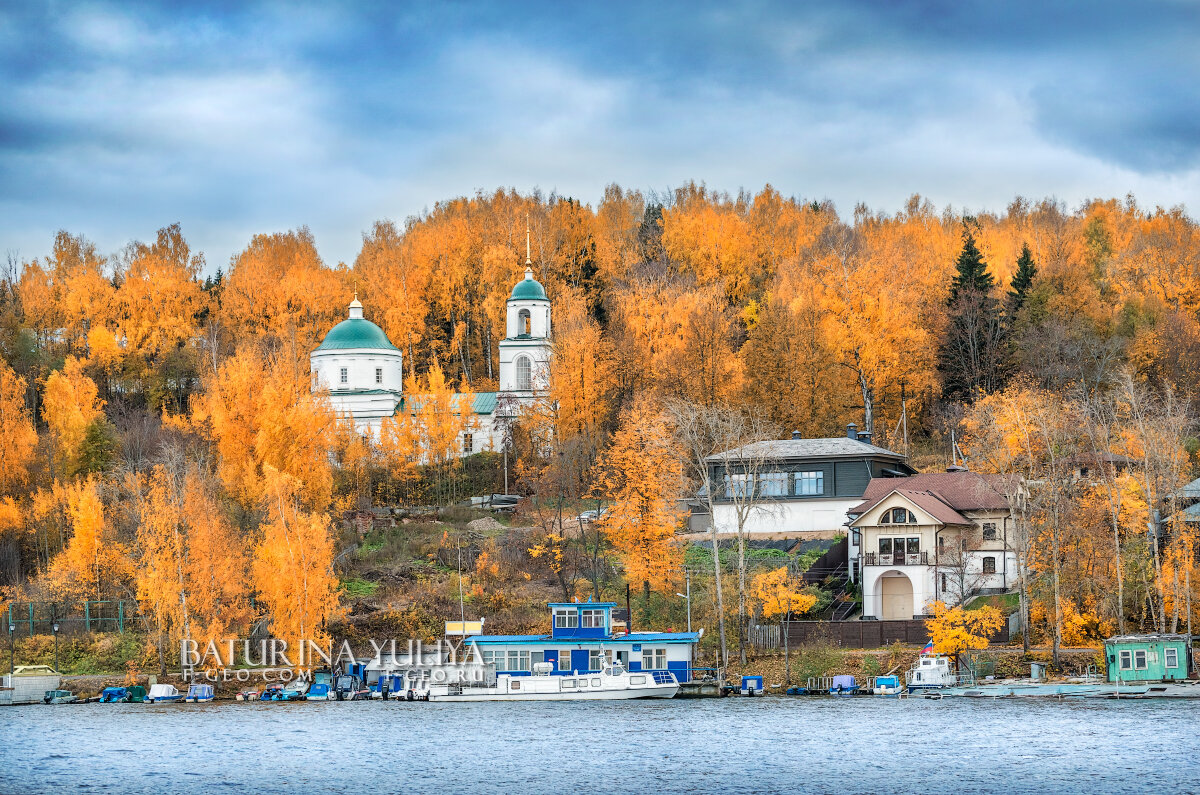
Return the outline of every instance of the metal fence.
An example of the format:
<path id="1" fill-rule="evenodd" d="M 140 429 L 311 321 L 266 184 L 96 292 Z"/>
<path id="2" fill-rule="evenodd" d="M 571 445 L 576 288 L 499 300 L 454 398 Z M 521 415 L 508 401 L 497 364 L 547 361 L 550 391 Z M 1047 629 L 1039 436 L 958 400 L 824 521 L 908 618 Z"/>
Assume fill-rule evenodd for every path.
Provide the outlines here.
<path id="1" fill-rule="evenodd" d="M 59 632 L 65 634 L 79 631 L 92 632 L 123 632 L 145 623 L 145 618 L 137 612 L 137 605 L 123 600 L 104 600 L 70 603 L 52 603 L 42 602 L 12 603 L 8 605 L 5 630 L 12 626 L 14 632 L 29 636 L 53 633 L 55 624 L 59 625 Z"/>

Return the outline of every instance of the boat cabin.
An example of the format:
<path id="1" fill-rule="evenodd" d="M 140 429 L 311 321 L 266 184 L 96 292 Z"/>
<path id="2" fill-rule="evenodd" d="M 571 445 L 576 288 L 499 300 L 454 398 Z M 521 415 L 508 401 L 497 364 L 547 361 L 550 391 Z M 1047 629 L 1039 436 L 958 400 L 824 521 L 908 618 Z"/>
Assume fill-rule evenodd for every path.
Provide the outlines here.
<path id="1" fill-rule="evenodd" d="M 921 689 L 950 687 L 958 683 L 950 667 L 949 658 L 942 656 L 933 656 L 921 655 L 910 670 L 906 674 L 906 683 L 909 691 Z"/>
<path id="2" fill-rule="evenodd" d="M 1190 634 L 1147 634 L 1118 636 L 1105 640 L 1105 652 L 1107 667 L 1107 681 L 1116 683 L 1131 682 L 1162 682 L 1186 679 L 1193 665 L 1193 660 Z"/>
<path id="3" fill-rule="evenodd" d="M 466 652 L 471 657 L 477 652 L 482 662 L 494 667 L 495 674 L 507 673 L 516 676 L 531 675 L 539 665 L 548 670 L 550 675 L 561 676 L 601 671 L 614 661 L 630 673 L 665 671 L 674 674 L 679 683 L 690 681 L 695 651 L 703 632 L 651 632 L 625 633 L 613 625 L 612 612 L 616 602 L 582 602 L 548 603 L 551 633 L 541 635 L 477 635 L 466 638 Z"/>

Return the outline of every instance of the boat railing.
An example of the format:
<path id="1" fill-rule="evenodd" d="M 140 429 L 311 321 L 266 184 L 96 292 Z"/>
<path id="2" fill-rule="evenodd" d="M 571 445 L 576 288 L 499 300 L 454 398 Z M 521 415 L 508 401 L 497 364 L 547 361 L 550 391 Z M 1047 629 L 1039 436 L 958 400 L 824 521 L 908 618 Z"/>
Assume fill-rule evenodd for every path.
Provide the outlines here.
<path id="1" fill-rule="evenodd" d="M 809 677 L 808 680 L 807 688 L 810 693 L 815 692 L 827 692 L 832 686 L 834 676 L 821 676 L 819 677 Z"/>
<path id="2" fill-rule="evenodd" d="M 677 680 L 672 672 L 657 670 L 648 672 L 652 677 L 655 684 L 673 684 L 677 683 Z"/>

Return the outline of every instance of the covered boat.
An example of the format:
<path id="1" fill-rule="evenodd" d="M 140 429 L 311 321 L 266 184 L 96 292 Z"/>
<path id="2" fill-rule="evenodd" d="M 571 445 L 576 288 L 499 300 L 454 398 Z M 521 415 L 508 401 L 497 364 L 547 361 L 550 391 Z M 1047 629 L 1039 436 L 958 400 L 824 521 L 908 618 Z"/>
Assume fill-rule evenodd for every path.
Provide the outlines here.
<path id="1" fill-rule="evenodd" d="M 156 703 L 175 702 L 181 700 L 184 696 L 173 684 L 153 684 L 145 698 L 145 703 Z"/>
<path id="2" fill-rule="evenodd" d="M 123 703 L 129 701 L 129 690 L 125 687 L 107 687 L 102 690 L 99 699 L 99 703 Z"/>
<path id="3" fill-rule="evenodd" d="M 194 683 L 189 686 L 187 694 L 184 699 L 185 702 L 198 703 L 211 702 L 214 698 L 214 690 L 212 685 Z"/>
<path id="4" fill-rule="evenodd" d="M 742 676 L 740 684 L 740 694 L 744 696 L 750 696 L 763 695 L 765 691 L 764 681 L 762 676 Z"/>
<path id="5" fill-rule="evenodd" d="M 495 684 L 490 686 L 442 685 L 432 687 L 425 693 L 430 701 L 562 701 L 585 700 L 621 700 L 659 698 L 672 698 L 679 689 L 678 681 L 673 674 L 664 671 L 628 672 L 616 662 L 599 671 L 578 674 L 552 675 L 553 663 L 534 663 L 532 676 L 497 675 Z"/>
<path id="6" fill-rule="evenodd" d="M 829 689 L 829 694 L 837 696 L 853 696 L 858 692 L 859 687 L 854 676 L 850 675 L 838 675 L 833 677 Z"/>
<path id="7" fill-rule="evenodd" d="M 889 675 L 876 677 L 873 692 L 874 695 L 885 696 L 898 696 L 903 689 L 898 676 Z"/>

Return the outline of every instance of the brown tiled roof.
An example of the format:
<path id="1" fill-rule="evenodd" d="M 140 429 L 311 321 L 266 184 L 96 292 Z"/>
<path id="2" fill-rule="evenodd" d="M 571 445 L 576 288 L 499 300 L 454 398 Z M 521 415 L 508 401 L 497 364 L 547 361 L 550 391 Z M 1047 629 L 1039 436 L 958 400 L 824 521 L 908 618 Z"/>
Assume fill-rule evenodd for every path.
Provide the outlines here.
<path id="1" fill-rule="evenodd" d="M 1009 506 L 1004 493 L 1016 487 L 1016 478 L 1002 475 L 987 475 L 968 471 L 958 472 L 917 474 L 902 478 L 875 478 L 870 481 L 863 496 L 863 502 L 847 511 L 852 514 L 861 514 L 869 510 L 890 493 L 897 490 L 930 493 L 956 512 L 982 510 L 1006 510 Z"/>
<path id="2" fill-rule="evenodd" d="M 949 525 L 970 525 L 971 521 L 948 505 L 935 494 L 929 492 L 904 489 L 894 489 L 894 493 L 901 495 L 928 513 L 941 523 Z"/>

